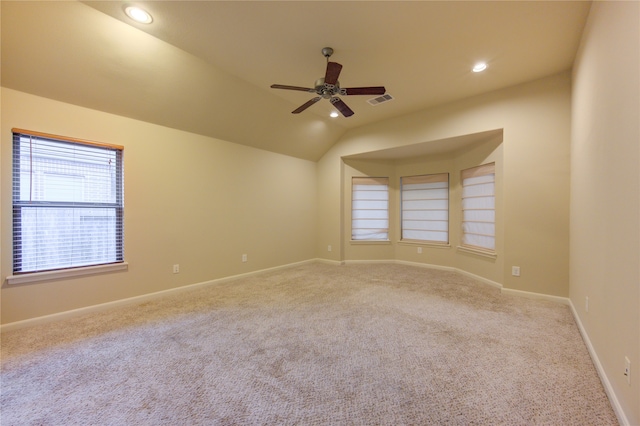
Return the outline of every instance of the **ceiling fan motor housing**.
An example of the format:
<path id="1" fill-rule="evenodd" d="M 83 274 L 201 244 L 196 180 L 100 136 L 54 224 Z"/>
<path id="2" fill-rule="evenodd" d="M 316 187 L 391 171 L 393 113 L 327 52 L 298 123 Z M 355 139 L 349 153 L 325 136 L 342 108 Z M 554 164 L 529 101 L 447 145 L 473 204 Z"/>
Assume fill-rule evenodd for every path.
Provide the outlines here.
<path id="1" fill-rule="evenodd" d="M 336 85 L 326 84 L 324 78 L 320 78 L 315 82 L 314 86 L 316 93 L 326 99 L 328 99 L 337 94 L 340 94 L 340 86 L 338 81 L 334 84 Z"/>

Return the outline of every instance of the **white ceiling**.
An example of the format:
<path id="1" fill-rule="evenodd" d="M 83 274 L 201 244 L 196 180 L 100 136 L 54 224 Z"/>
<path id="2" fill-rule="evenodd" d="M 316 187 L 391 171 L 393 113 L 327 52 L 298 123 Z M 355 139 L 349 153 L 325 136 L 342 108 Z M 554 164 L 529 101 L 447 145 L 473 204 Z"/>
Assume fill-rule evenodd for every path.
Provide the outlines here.
<path id="1" fill-rule="evenodd" d="M 317 160 L 349 129 L 561 72 L 571 67 L 591 3 L 576 1 L 501 1 L 497 2 L 423 1 L 100 1 L 76 2 L 2 1 L 2 86 L 87 107 L 310 160 Z M 331 60 L 342 64 L 341 87 L 384 85 L 395 100 L 372 107 L 365 101 L 373 96 L 347 96 L 342 99 L 356 112 L 353 117 L 330 119 L 331 104 L 324 99 L 297 116 L 290 112 L 311 98 L 311 93 L 270 89 L 273 83 L 309 87 L 324 74 L 326 62 L 320 50 L 327 45 L 336 50 Z M 124 13 L 124 5 L 140 5 L 152 14 L 154 21 L 151 25 L 134 24 Z M 471 73 L 471 68 L 476 61 L 486 61 L 490 67 L 483 73 Z"/>

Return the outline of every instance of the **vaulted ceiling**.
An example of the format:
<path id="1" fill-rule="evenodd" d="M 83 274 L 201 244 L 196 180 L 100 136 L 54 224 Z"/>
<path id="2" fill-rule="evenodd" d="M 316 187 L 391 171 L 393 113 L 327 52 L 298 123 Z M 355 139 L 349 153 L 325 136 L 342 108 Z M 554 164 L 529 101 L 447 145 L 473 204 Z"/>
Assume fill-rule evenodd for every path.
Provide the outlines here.
<path id="1" fill-rule="evenodd" d="M 591 3 L 578 1 L 469 1 L 131 1 L 1 1 L 2 86 L 82 106 L 314 161 L 320 158 L 348 129 L 540 78 L 571 68 Z M 290 113 L 315 95 L 306 92 L 270 89 L 273 83 L 313 88 L 315 80 L 324 76 L 326 61 L 320 50 L 328 46 L 336 51 L 330 59 L 343 65 L 339 80 L 342 87 L 384 85 L 394 100 L 374 106 L 366 101 L 374 96 L 346 96 L 342 98 L 356 113 L 351 117 L 329 118 L 332 105 L 324 99 L 300 114 Z M 154 17 L 151 24 L 137 24 L 124 14 L 125 5 L 140 5 Z M 472 65 L 483 60 L 489 65 L 483 73 L 471 72 Z"/>

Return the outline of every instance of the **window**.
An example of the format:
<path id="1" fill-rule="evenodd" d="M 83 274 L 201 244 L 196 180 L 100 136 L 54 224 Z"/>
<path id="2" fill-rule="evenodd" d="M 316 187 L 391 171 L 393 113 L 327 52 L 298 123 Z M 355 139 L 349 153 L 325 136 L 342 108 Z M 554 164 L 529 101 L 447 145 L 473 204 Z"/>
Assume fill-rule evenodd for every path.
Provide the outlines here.
<path id="1" fill-rule="evenodd" d="M 495 251 L 495 163 L 492 163 L 464 170 L 461 174 L 462 182 L 462 246 L 493 252 Z"/>
<path id="2" fill-rule="evenodd" d="M 449 193 L 449 177 L 448 173 L 405 177 L 401 177 L 402 240 L 415 240 L 439 243 L 448 243 L 448 215 Z"/>
<path id="3" fill-rule="evenodd" d="M 388 240 L 389 236 L 389 214 L 388 209 L 389 199 L 388 178 L 358 177 L 352 177 L 352 240 Z"/>
<path id="4" fill-rule="evenodd" d="M 123 147 L 103 144 L 13 129 L 13 269 L 15 274 L 63 269 L 123 262 Z"/>

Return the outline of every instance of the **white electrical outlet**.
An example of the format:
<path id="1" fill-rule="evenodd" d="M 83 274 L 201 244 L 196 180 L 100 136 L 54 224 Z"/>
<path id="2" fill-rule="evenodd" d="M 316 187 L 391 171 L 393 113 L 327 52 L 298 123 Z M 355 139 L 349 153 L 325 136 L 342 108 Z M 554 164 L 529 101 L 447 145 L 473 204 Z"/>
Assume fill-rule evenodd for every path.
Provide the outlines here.
<path id="1" fill-rule="evenodd" d="M 518 277 L 520 276 L 520 267 L 518 266 L 512 266 L 512 275 Z"/>
<path id="2" fill-rule="evenodd" d="M 585 298 L 585 312 L 588 312 L 589 310 L 589 298 L 587 295 Z"/>
<path id="3" fill-rule="evenodd" d="M 242 254 L 242 262 L 247 262 L 247 254 Z"/>
<path id="4" fill-rule="evenodd" d="M 327 246 L 327 251 L 330 252 L 332 251 L 332 246 L 330 245 Z"/>
<path id="5" fill-rule="evenodd" d="M 417 249 L 417 253 L 420 254 L 422 254 L 422 247 L 418 247 Z"/>
<path id="6" fill-rule="evenodd" d="M 626 376 L 626 380 L 629 385 L 630 383 L 630 379 L 631 375 L 630 370 L 630 362 L 629 358 L 625 356 L 625 366 L 624 375 Z"/>
<path id="7" fill-rule="evenodd" d="M 180 272 L 180 268 L 179 264 L 174 264 L 173 267 L 173 273 L 176 274 Z"/>

